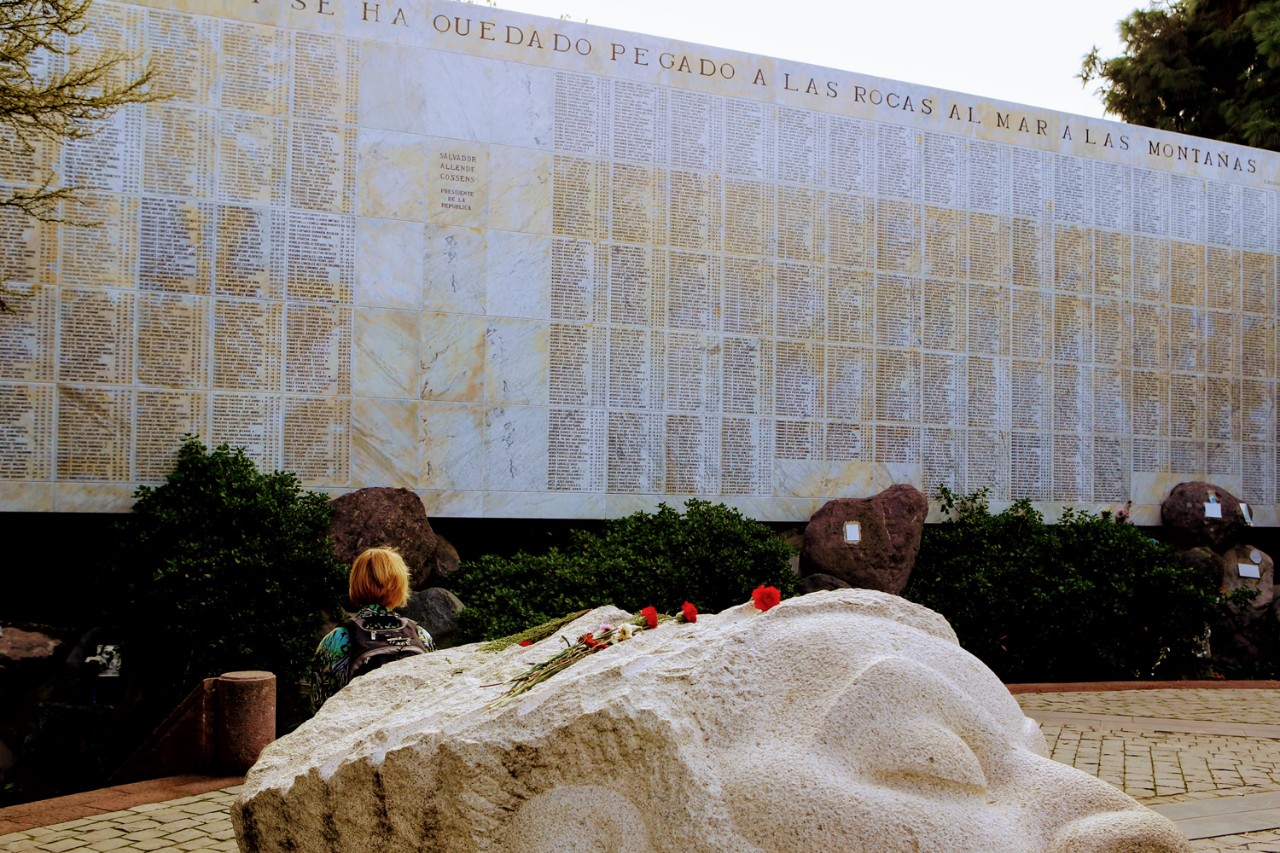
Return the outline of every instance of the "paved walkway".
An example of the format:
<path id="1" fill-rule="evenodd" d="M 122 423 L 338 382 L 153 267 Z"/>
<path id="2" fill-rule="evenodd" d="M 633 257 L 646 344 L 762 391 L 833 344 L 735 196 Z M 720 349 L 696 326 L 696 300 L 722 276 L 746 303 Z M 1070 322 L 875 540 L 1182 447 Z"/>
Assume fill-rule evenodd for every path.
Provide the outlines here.
<path id="1" fill-rule="evenodd" d="M 1040 723 L 1054 758 L 1110 782 L 1179 824 L 1197 853 L 1280 852 L 1280 688 L 1263 689 L 1177 689 L 1036 693 L 1016 695 L 1025 712 Z"/>
<path id="2" fill-rule="evenodd" d="M 0 836 L 0 852 L 35 851 L 89 853 L 96 851 L 120 851 L 126 853 L 137 851 L 223 851 L 235 853 L 238 849 L 227 811 L 239 790 L 239 784 L 204 793 L 153 803 L 143 803 L 115 811 L 102 813 L 50 825 L 34 827 Z"/>
<path id="3" fill-rule="evenodd" d="M 1246 850 L 1280 852 L 1280 686 L 1266 689 L 1210 689 L 1188 688 L 1103 691 L 1055 688 L 1053 692 L 1015 692 L 1026 713 L 1040 723 L 1053 757 L 1108 781 L 1177 822 L 1190 839 L 1194 853 L 1241 853 Z M 237 851 L 227 811 L 239 788 L 234 779 L 212 780 L 186 776 L 0 810 L 0 852 L 122 851 L 180 850 Z M 82 815 L 70 820 L 67 811 L 78 808 Z M 164 791 L 188 795 L 164 798 Z"/>

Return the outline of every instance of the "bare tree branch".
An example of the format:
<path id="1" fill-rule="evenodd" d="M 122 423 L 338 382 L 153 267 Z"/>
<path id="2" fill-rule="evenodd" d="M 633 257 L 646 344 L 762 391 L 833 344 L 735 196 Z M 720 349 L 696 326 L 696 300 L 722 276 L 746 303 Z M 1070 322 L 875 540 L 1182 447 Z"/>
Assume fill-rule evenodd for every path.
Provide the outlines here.
<path id="1" fill-rule="evenodd" d="M 35 153 L 37 140 L 65 141 L 83 139 L 95 134 L 112 115 L 128 105 L 150 103 L 165 97 L 154 88 L 156 69 L 150 64 L 137 68 L 138 58 L 121 51 L 87 48 L 81 41 L 91 23 L 90 13 L 93 0 L 0 0 L 0 149 L 25 156 Z M 84 187 L 59 185 L 51 173 L 37 186 L 12 189 L 0 197 L 0 209 L 15 210 L 40 222 L 90 228 L 98 223 L 68 216 L 65 208 L 78 202 Z M 17 312 L 12 302 L 19 292 L 0 282 L 0 314 Z"/>

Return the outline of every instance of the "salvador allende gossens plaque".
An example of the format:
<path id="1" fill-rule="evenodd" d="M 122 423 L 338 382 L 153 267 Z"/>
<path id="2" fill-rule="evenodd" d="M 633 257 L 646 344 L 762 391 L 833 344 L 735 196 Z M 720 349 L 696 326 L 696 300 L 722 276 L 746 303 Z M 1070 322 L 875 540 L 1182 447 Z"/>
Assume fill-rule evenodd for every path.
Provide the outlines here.
<path id="1" fill-rule="evenodd" d="M 1136 520 L 1152 523 L 1170 485 L 1205 477 L 1248 500 L 1259 523 L 1276 525 L 1276 281 L 1280 155 L 845 72 L 477 6 L 422 0 L 98 0 L 83 53 L 115 48 L 154 60 L 167 100 L 122 111 L 93 138 L 3 159 L 0 177 L 26 187 L 50 169 L 83 191 L 94 228 L 45 225 L 10 214 L 0 218 L 0 270 L 22 314 L 0 318 L 0 510 L 124 511 L 137 484 L 162 480 L 183 432 L 244 447 L 262 467 L 292 469 L 311 487 L 335 494 L 370 485 L 411 486 L 435 516 L 600 518 L 697 495 L 725 501 L 760 519 L 804 519 L 830 496 L 867 495 L 896 482 L 990 491 L 997 502 L 1029 497 L 1044 509 L 1133 505 Z"/>

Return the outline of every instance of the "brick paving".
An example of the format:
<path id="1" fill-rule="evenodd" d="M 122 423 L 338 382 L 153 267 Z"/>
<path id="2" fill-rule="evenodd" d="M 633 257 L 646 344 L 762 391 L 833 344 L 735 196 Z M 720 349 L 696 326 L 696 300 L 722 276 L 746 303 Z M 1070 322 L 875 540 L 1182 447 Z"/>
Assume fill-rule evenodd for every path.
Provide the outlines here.
<path id="1" fill-rule="evenodd" d="M 1016 697 L 1024 709 L 1120 716 L 1261 724 L 1280 724 L 1280 690 L 1234 689 L 1157 689 L 1096 692 L 1020 693 Z"/>
<path id="2" fill-rule="evenodd" d="M 1016 697 L 1028 715 L 1040 720 L 1052 757 L 1114 784 L 1148 806 L 1167 812 L 1190 835 L 1210 835 L 1190 841 L 1193 853 L 1280 852 L 1280 689 L 1179 689 L 1084 691 L 1074 688 L 1069 692 L 1021 693 Z M 85 816 L 64 820 L 69 804 L 51 801 L 0 811 L 0 834 L 16 819 L 26 821 L 20 829 L 0 835 L 0 849 L 3 853 L 82 851 L 237 851 L 227 812 L 241 786 L 229 785 L 205 792 L 103 812 L 103 805 L 166 790 L 182 791 L 173 779 L 74 797 Z M 49 819 L 47 826 L 31 816 L 43 812 Z"/>
<path id="3" fill-rule="evenodd" d="M 238 849 L 228 814 L 229 807 L 242 786 L 236 785 L 205 793 L 99 814 L 46 826 L 39 826 L 0 836 L 0 852 L 9 853 L 36 851 L 43 853 L 63 853 L 68 850 L 83 853 L 117 851 L 128 853 L 135 851 L 226 851 L 232 853 Z"/>
<path id="4" fill-rule="evenodd" d="M 1041 726 L 1054 759 L 1076 767 L 1116 786 L 1148 805 L 1194 799 L 1196 794 L 1227 795 L 1235 796 L 1280 790 L 1280 743 L 1273 739 L 1162 732 L 1150 732 L 1045 723 Z"/>
<path id="5" fill-rule="evenodd" d="M 1121 788 L 1144 804 L 1156 808 L 1169 805 L 1252 797 L 1280 791 L 1280 689 L 1165 689 L 1021 694 L 1015 696 L 1028 715 L 1039 720 L 1052 756 Z M 1196 853 L 1280 852 L 1280 818 L 1275 817 L 1272 828 L 1193 839 L 1190 848 Z M 1234 734 L 1220 733 L 1226 729 L 1239 730 Z"/>

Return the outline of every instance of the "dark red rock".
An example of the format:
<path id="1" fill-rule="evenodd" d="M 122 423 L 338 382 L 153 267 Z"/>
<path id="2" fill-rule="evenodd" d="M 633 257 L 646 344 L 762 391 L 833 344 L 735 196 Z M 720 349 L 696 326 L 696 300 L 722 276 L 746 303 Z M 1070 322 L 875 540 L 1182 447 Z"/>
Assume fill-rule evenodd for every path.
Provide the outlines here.
<path id="1" fill-rule="evenodd" d="M 0 740 L 0 786 L 4 783 L 7 775 L 13 768 L 16 761 L 14 753 L 6 744 L 3 740 Z"/>
<path id="2" fill-rule="evenodd" d="M 430 587 L 446 586 L 448 577 L 458 570 L 460 566 L 460 557 L 453 544 L 437 533 L 437 548 L 434 569 L 426 585 Z"/>
<path id="3" fill-rule="evenodd" d="M 60 653 L 65 645 L 64 641 L 56 637 L 37 631 L 24 630 L 10 625 L 0 626 L 0 672 L 12 671 L 27 674 L 38 671 L 52 673 L 60 660 Z"/>
<path id="4" fill-rule="evenodd" d="M 371 547 L 388 546 L 395 548 L 405 560 L 409 570 L 411 587 L 418 590 L 426 586 L 437 566 L 436 559 L 438 540 L 431 527 L 421 500 L 413 491 L 400 488 L 374 487 L 362 489 L 339 497 L 329 502 L 336 509 L 330 528 L 336 559 L 348 565 L 364 550 Z"/>
<path id="5" fill-rule="evenodd" d="M 1274 563 L 1270 556 L 1252 546 L 1246 544 L 1236 546 L 1217 556 L 1222 594 L 1229 599 L 1218 610 L 1210 631 L 1210 652 L 1219 662 L 1248 667 L 1253 664 L 1271 664 L 1278 649 L 1277 603 L 1274 585 Z M 1240 566 L 1256 566 L 1260 578 L 1241 577 Z M 1243 589 L 1255 591 L 1253 598 L 1245 598 L 1237 593 Z"/>
<path id="6" fill-rule="evenodd" d="M 830 501 L 814 514 L 805 530 L 800 566 L 802 577 L 825 573 L 854 587 L 874 589 L 899 595 L 906 586 L 919 550 L 928 504 L 926 497 L 911 485 L 898 484 L 868 499 L 841 498 Z M 845 527 L 847 522 L 858 522 L 862 539 L 857 543 L 846 542 Z"/>
<path id="7" fill-rule="evenodd" d="M 817 573 L 801 578 L 799 583 L 802 594 L 807 594 L 818 591 L 850 588 L 850 584 L 836 577 L 822 573 Z"/>
<path id="8" fill-rule="evenodd" d="M 1264 552 L 1248 544 L 1244 544 L 1233 547 L 1220 556 L 1223 595 L 1230 595 L 1240 589 L 1252 590 L 1257 593 L 1249 604 L 1250 609 L 1261 611 L 1270 610 L 1275 599 L 1274 580 L 1274 566 L 1272 558 Z M 1260 578 L 1242 577 L 1241 566 L 1257 568 Z"/>
<path id="9" fill-rule="evenodd" d="M 779 534 L 790 548 L 792 552 L 789 561 L 792 572 L 799 578 L 801 574 L 799 566 L 800 556 L 800 552 L 803 546 L 804 536 L 804 531 L 802 527 L 791 528 Z M 805 590 L 806 593 L 811 590 Z"/>
<path id="10" fill-rule="evenodd" d="M 402 615 L 413 620 L 430 633 L 438 649 L 448 648 L 456 643 L 458 632 L 457 614 L 463 609 L 463 603 L 452 593 L 440 586 L 412 593 L 406 605 L 397 611 Z"/>
<path id="11" fill-rule="evenodd" d="M 1219 553 L 1242 540 L 1249 528 L 1241 512 L 1239 499 L 1221 487 L 1199 481 L 1181 483 L 1174 487 L 1161 505 L 1162 522 L 1176 543 L 1185 547 L 1206 545 Z M 1206 517 L 1206 506 L 1212 493 L 1220 507 L 1221 518 Z"/>

